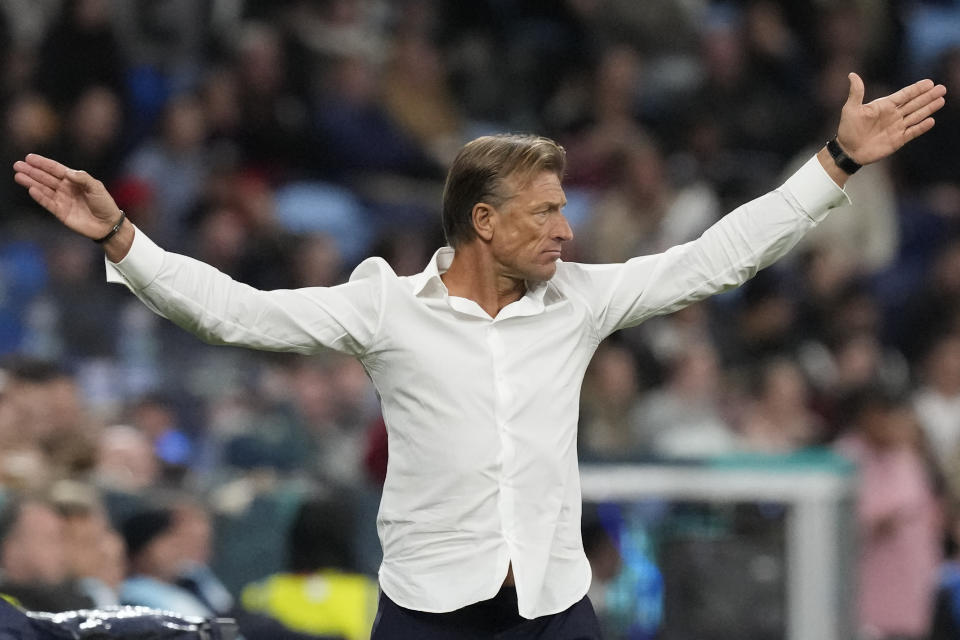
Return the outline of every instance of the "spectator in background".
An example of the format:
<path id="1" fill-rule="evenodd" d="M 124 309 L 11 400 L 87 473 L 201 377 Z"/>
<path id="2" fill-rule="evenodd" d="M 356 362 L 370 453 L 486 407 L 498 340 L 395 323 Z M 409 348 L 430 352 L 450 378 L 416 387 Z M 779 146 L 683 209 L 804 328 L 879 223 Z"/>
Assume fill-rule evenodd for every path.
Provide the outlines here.
<path id="1" fill-rule="evenodd" d="M 203 504 L 193 499 L 186 498 L 175 501 L 172 508 L 176 530 L 179 537 L 179 550 L 182 555 L 180 565 L 175 577 L 175 583 L 191 593 L 218 615 L 231 615 L 235 609 L 234 598 L 211 568 L 213 525 L 210 514 Z"/>
<path id="2" fill-rule="evenodd" d="M 442 173 L 439 163 L 417 144 L 416 139 L 403 130 L 390 116 L 382 100 L 379 83 L 381 71 L 375 62 L 361 52 L 351 52 L 332 59 L 323 79 L 323 87 L 314 112 L 314 123 L 321 141 L 322 164 L 331 168 L 335 177 L 349 181 L 363 189 L 365 182 L 376 176 L 388 175 L 412 178 L 439 178 Z M 376 140 L 377 144 L 368 144 L 372 140 Z"/>
<path id="3" fill-rule="evenodd" d="M 123 604 L 137 605 L 169 611 L 188 616 L 211 617 L 215 612 L 193 593 L 176 584 L 188 552 L 181 545 L 183 538 L 178 530 L 176 513 L 170 508 L 149 506 L 124 520 L 120 528 L 126 546 L 129 571 L 120 588 L 120 599 Z"/>
<path id="4" fill-rule="evenodd" d="M 630 421 L 640 400 L 640 390 L 637 377 L 637 366 L 634 354 L 626 347 L 620 344 L 611 343 L 601 346 L 591 362 L 584 380 L 584 386 L 581 402 L 581 415 L 578 431 L 579 449 L 583 458 L 622 458 L 638 452 L 639 447 Z"/>
<path id="5" fill-rule="evenodd" d="M 765 361 L 758 366 L 749 404 L 738 426 L 741 447 L 747 451 L 769 454 L 789 454 L 810 446 L 820 439 L 823 429 L 822 419 L 811 409 L 812 399 L 809 385 L 798 365 L 789 359 L 780 357 Z"/>
<path id="6" fill-rule="evenodd" d="M 937 214 L 950 221 L 952 228 L 956 229 L 956 218 L 960 212 L 960 186 L 957 182 L 957 177 L 960 173 L 960 156 L 956 153 L 960 145 L 960 105 L 951 104 L 938 118 L 938 128 L 942 127 L 942 136 L 935 140 L 926 140 L 909 150 L 898 162 L 903 176 L 910 184 L 918 187 L 928 206 Z M 951 91 L 960 91 L 960 42 L 942 52 L 936 74 Z"/>
<path id="7" fill-rule="evenodd" d="M 868 637 L 922 639 L 928 633 L 941 553 L 941 515 L 925 459 L 920 450 L 922 437 L 915 415 L 903 394 L 872 385 L 851 398 L 849 408 L 849 432 L 837 442 L 837 449 L 857 465 L 860 477 L 857 505 L 857 518 L 860 530 L 859 585 L 858 602 L 859 630 Z"/>
<path id="8" fill-rule="evenodd" d="M 60 149 L 59 153 L 76 163 L 98 167 L 107 183 L 112 184 L 117 176 L 123 154 L 121 148 L 122 136 L 124 128 L 124 107 L 121 96 L 113 89 L 103 86 L 91 86 L 84 89 L 71 106 L 63 122 L 60 139 L 57 145 Z"/>
<path id="9" fill-rule="evenodd" d="M 160 467 L 151 441 L 144 433 L 133 427 L 126 425 L 113 425 L 104 429 L 99 438 L 96 464 L 93 473 L 96 482 L 105 490 L 134 494 L 157 484 L 160 478 Z"/>
<path id="10" fill-rule="evenodd" d="M 593 261 L 606 262 L 621 262 L 635 256 L 659 253 L 669 248 L 695 239 L 720 216 L 719 200 L 708 184 L 701 182 L 680 187 L 673 184 L 667 172 L 662 151 L 650 140 L 627 141 L 613 156 L 614 167 L 607 171 L 618 178 L 594 206 L 585 232 L 586 238 L 585 254 Z"/>
<path id="11" fill-rule="evenodd" d="M 383 102 L 387 112 L 413 140 L 442 166 L 448 166 L 465 140 L 464 121 L 446 83 L 444 60 L 440 52 L 425 34 L 413 32 L 399 35 L 395 40 L 388 65 L 384 71 L 383 90 Z"/>
<path id="12" fill-rule="evenodd" d="M 169 483 L 176 485 L 182 482 L 194 458 L 194 446 L 190 438 L 179 426 L 176 412 L 171 400 L 159 394 L 148 394 L 135 403 L 131 411 L 131 424 L 153 443 L 154 456 L 161 466 L 161 476 Z"/>
<path id="13" fill-rule="evenodd" d="M 55 149 L 60 123 L 56 112 L 48 100 L 38 93 L 28 90 L 14 94 L 4 106 L 2 128 L 3 136 L 0 142 L 0 156 L 5 160 L 15 158 L 28 148 Z M 18 212 L 20 217 L 36 223 L 38 219 L 25 216 L 21 211 L 30 211 L 29 202 L 23 198 L 23 194 L 18 194 L 4 184 L 0 189 L 0 195 L 5 205 Z"/>
<path id="14" fill-rule="evenodd" d="M 797 301 L 783 275 L 775 268 L 760 272 L 738 292 L 727 314 L 727 321 L 716 325 L 718 337 L 717 344 L 723 366 L 742 374 L 758 363 L 768 358 L 784 355 L 794 356 L 802 338 L 795 331 Z"/>
<path id="15" fill-rule="evenodd" d="M 188 218 L 198 204 L 207 178 L 206 123 L 202 104 L 197 96 L 185 93 L 174 97 L 166 104 L 157 135 L 150 138 L 132 152 L 123 169 L 124 177 L 145 182 L 151 189 L 156 210 L 155 232 L 166 241 L 178 245 L 183 242 Z"/>
<path id="16" fill-rule="evenodd" d="M 71 481 L 63 481 L 55 484 L 51 492 L 53 506 L 62 518 L 64 546 L 68 577 L 82 593 L 89 597 L 96 608 L 119 605 L 119 587 L 126 574 L 126 555 L 123 540 L 108 520 L 106 511 L 94 487 Z"/>
<path id="17" fill-rule="evenodd" d="M 290 71 L 285 55 L 279 30 L 273 24 L 251 22 L 242 26 L 230 59 L 236 72 L 240 119 L 236 135 L 240 145 L 242 165 L 258 169 L 273 179 L 281 179 L 303 167 L 312 167 L 313 155 L 310 116 L 307 101 L 289 82 Z"/>
<path id="18" fill-rule="evenodd" d="M 940 472 L 944 475 L 955 499 L 960 497 L 960 333 L 950 333 L 940 337 L 934 341 L 924 360 L 920 385 L 913 394 L 912 403 L 919 419 L 919 425 L 935 456 Z"/>
<path id="19" fill-rule="evenodd" d="M 63 519 L 48 501 L 39 498 L 11 495 L 3 505 L 0 515 L 0 593 L 11 597 L 28 610 L 58 612 L 91 607 L 93 601 L 69 581 L 68 548 L 65 543 Z"/>
<path id="20" fill-rule="evenodd" d="M 50 275 L 46 292 L 34 300 L 29 315 L 33 317 L 25 340 L 31 352 L 52 362 L 71 362 L 78 374 L 78 382 L 82 383 L 85 366 L 94 359 L 108 357 L 116 348 L 118 319 L 108 311 L 116 298 L 96 289 L 94 273 L 98 270 L 95 249 L 85 242 L 77 242 L 75 237 L 60 235 L 52 237 L 45 255 Z"/>
<path id="21" fill-rule="evenodd" d="M 16 486 L 42 488 L 49 481 L 57 478 L 88 473 L 94 465 L 99 425 L 88 416 L 84 400 L 76 379 L 57 365 L 49 361 L 24 358 L 12 362 L 7 370 L 8 379 L 5 388 L 5 396 L 10 412 L 8 441 L 1 454 L 7 459 L 7 479 Z"/>
<path id="22" fill-rule="evenodd" d="M 943 245 L 938 249 L 929 269 L 924 273 L 923 280 L 898 307 L 899 313 L 891 322 L 896 344 L 915 368 L 929 350 L 932 340 L 942 335 L 960 331 L 960 237 L 948 236 Z"/>
<path id="23" fill-rule="evenodd" d="M 564 134 L 564 145 L 569 149 L 570 165 L 569 185 L 596 189 L 604 189 L 618 183 L 617 176 L 627 179 L 621 166 L 626 150 L 634 145 L 643 146 L 649 134 L 638 117 L 643 75 L 643 55 L 630 43 L 607 46 L 599 56 L 592 75 L 587 76 L 588 85 L 581 88 L 579 98 L 571 100 L 567 95 L 558 96 L 553 100 L 565 111 L 571 111 L 571 104 L 579 106 L 571 112 L 554 114 L 556 125 Z"/>
<path id="24" fill-rule="evenodd" d="M 245 587 L 242 596 L 243 604 L 248 610 L 269 615 L 292 630 L 315 635 L 341 636 L 346 640 L 365 640 L 369 638 L 377 606 L 378 588 L 375 580 L 354 571 L 350 533 L 353 529 L 353 511 L 342 501 L 327 497 L 316 497 L 305 500 L 300 506 L 288 533 L 287 544 L 288 563 L 287 570 Z"/>
<path id="25" fill-rule="evenodd" d="M 954 640 L 960 636 L 960 516 L 954 504 L 954 509 L 947 524 L 946 531 L 950 552 L 940 567 L 932 622 L 929 636 L 927 640 Z"/>
<path id="26" fill-rule="evenodd" d="M 104 86 L 119 95 L 123 93 L 126 60 L 110 21 L 110 4 L 108 0 L 68 0 L 61 5 L 60 17 L 47 33 L 39 53 L 37 84 L 41 92 L 59 109 L 69 108 L 91 86 Z"/>
<path id="27" fill-rule="evenodd" d="M 683 459 L 721 455 L 733 452 L 737 448 L 736 439 L 723 414 L 722 405 L 723 384 L 716 351 L 709 342 L 695 341 L 683 345 L 667 363 L 667 379 L 665 383 L 646 392 L 630 416 L 631 430 L 644 452 L 658 456 Z"/>
<path id="28" fill-rule="evenodd" d="M 588 513 L 584 518 L 581 528 L 584 551 L 590 561 L 592 578 L 588 595 L 602 621 L 610 607 L 607 601 L 607 595 L 610 585 L 620 573 L 623 567 L 623 559 L 617 544 L 598 517 Z"/>

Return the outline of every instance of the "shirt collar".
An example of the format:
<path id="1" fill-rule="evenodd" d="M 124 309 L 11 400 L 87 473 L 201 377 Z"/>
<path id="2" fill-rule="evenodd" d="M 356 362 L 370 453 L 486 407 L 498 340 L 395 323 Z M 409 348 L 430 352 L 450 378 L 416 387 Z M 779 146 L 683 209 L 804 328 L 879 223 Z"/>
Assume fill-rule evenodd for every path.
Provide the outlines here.
<path id="1" fill-rule="evenodd" d="M 455 252 L 453 248 L 447 246 L 441 248 L 436 251 L 423 271 L 411 277 L 413 284 L 413 294 L 418 297 L 441 298 L 450 295 L 440 276 L 447 271 L 452 263 Z M 550 280 L 545 282 L 528 283 L 524 297 L 542 307 L 547 302 L 551 302 L 559 293 Z M 545 301 L 545 297 L 548 291 L 553 295 Z"/>

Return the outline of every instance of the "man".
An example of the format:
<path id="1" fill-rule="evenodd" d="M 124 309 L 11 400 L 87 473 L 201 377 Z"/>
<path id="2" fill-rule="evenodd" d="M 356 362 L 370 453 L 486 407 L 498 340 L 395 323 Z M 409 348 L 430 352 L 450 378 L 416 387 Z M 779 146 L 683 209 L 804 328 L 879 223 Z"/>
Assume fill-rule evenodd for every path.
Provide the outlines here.
<path id="1" fill-rule="evenodd" d="M 45 499 L 37 497 L 12 495 L 0 510 L 0 596 L 8 597 L 28 610 L 58 612 L 91 607 L 92 601 L 69 580 L 63 520 L 52 505 Z"/>
<path id="2" fill-rule="evenodd" d="M 94 606 L 99 608 L 119 605 L 118 589 L 126 573 L 126 564 L 124 543 L 120 535 L 111 525 L 106 509 L 96 488 L 90 485 L 64 480 L 55 484 L 52 489 L 52 505 L 61 517 L 67 574 L 81 592 L 90 598 Z"/>
<path id="3" fill-rule="evenodd" d="M 927 79 L 865 105 L 862 79 L 853 73 L 837 136 L 779 189 L 736 209 L 694 242 L 620 264 L 590 265 L 560 262 L 561 248 L 573 235 L 563 213 L 564 151 L 551 141 L 538 137 L 502 136 L 480 138 L 464 146 L 449 172 L 443 198 L 443 225 L 450 247 L 438 250 L 425 272 L 398 278 L 381 258 L 367 260 L 339 287 L 263 292 L 237 283 L 207 265 L 163 251 L 129 224 L 101 183 L 85 173 L 33 154 L 14 164 L 16 181 L 69 228 L 105 245 L 109 281 L 124 283 L 153 309 L 208 341 L 306 353 L 328 348 L 359 357 L 380 393 L 389 436 L 389 463 L 378 520 L 384 555 L 379 577 L 383 593 L 372 639 L 546 638 L 563 640 L 599 638 L 597 621 L 586 595 L 591 575 L 580 537 L 580 494 L 575 445 L 578 395 L 585 369 L 598 343 L 610 333 L 740 284 L 788 251 L 832 207 L 846 199 L 842 187 L 857 166 L 881 159 L 934 126 L 930 115 L 943 106 L 945 88 Z"/>

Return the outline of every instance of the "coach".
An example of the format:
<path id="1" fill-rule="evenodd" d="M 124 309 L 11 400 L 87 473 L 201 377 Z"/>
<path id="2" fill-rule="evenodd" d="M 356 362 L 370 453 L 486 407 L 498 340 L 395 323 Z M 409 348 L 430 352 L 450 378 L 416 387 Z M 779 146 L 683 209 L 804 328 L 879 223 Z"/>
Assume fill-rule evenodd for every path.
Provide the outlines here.
<path id="1" fill-rule="evenodd" d="M 358 266 L 346 285 L 263 292 L 236 282 L 206 264 L 162 250 L 125 218 L 101 182 L 85 173 L 32 153 L 14 165 L 16 181 L 69 228 L 104 245 L 109 281 L 124 283 L 153 310 L 209 342 L 307 354 L 329 348 L 360 359 L 378 390 L 389 435 L 389 464 L 377 523 L 384 554 L 379 576 L 382 594 L 372 639 L 544 638 L 566 640 L 599 638 L 598 623 L 586 595 L 591 574 L 580 540 L 581 499 L 575 446 L 579 395 L 584 372 L 598 344 L 611 333 L 739 285 L 784 254 L 833 207 L 846 201 L 844 182 L 859 166 L 884 158 L 934 125 L 931 115 L 944 105 L 945 88 L 926 79 L 865 105 L 862 79 L 851 73 L 849 97 L 842 110 L 837 135 L 781 187 L 734 210 L 693 242 L 619 264 L 593 265 L 561 262 L 561 247 L 574 236 L 564 214 L 564 150 L 550 140 L 532 136 L 491 136 L 468 142 L 450 168 L 443 198 L 443 227 L 450 246 L 439 250 L 421 274 L 398 278 L 383 259 L 370 258 Z"/>

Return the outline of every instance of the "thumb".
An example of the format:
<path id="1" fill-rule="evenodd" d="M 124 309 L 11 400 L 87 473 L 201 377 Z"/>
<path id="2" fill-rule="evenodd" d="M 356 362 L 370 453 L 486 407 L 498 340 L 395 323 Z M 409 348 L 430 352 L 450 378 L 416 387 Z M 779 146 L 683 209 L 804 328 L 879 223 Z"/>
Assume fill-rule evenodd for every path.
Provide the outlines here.
<path id="1" fill-rule="evenodd" d="M 849 94 L 845 106 L 859 107 L 863 103 L 863 99 L 865 90 L 863 81 L 858 74 L 851 72 L 848 76 L 850 84 Z"/>

